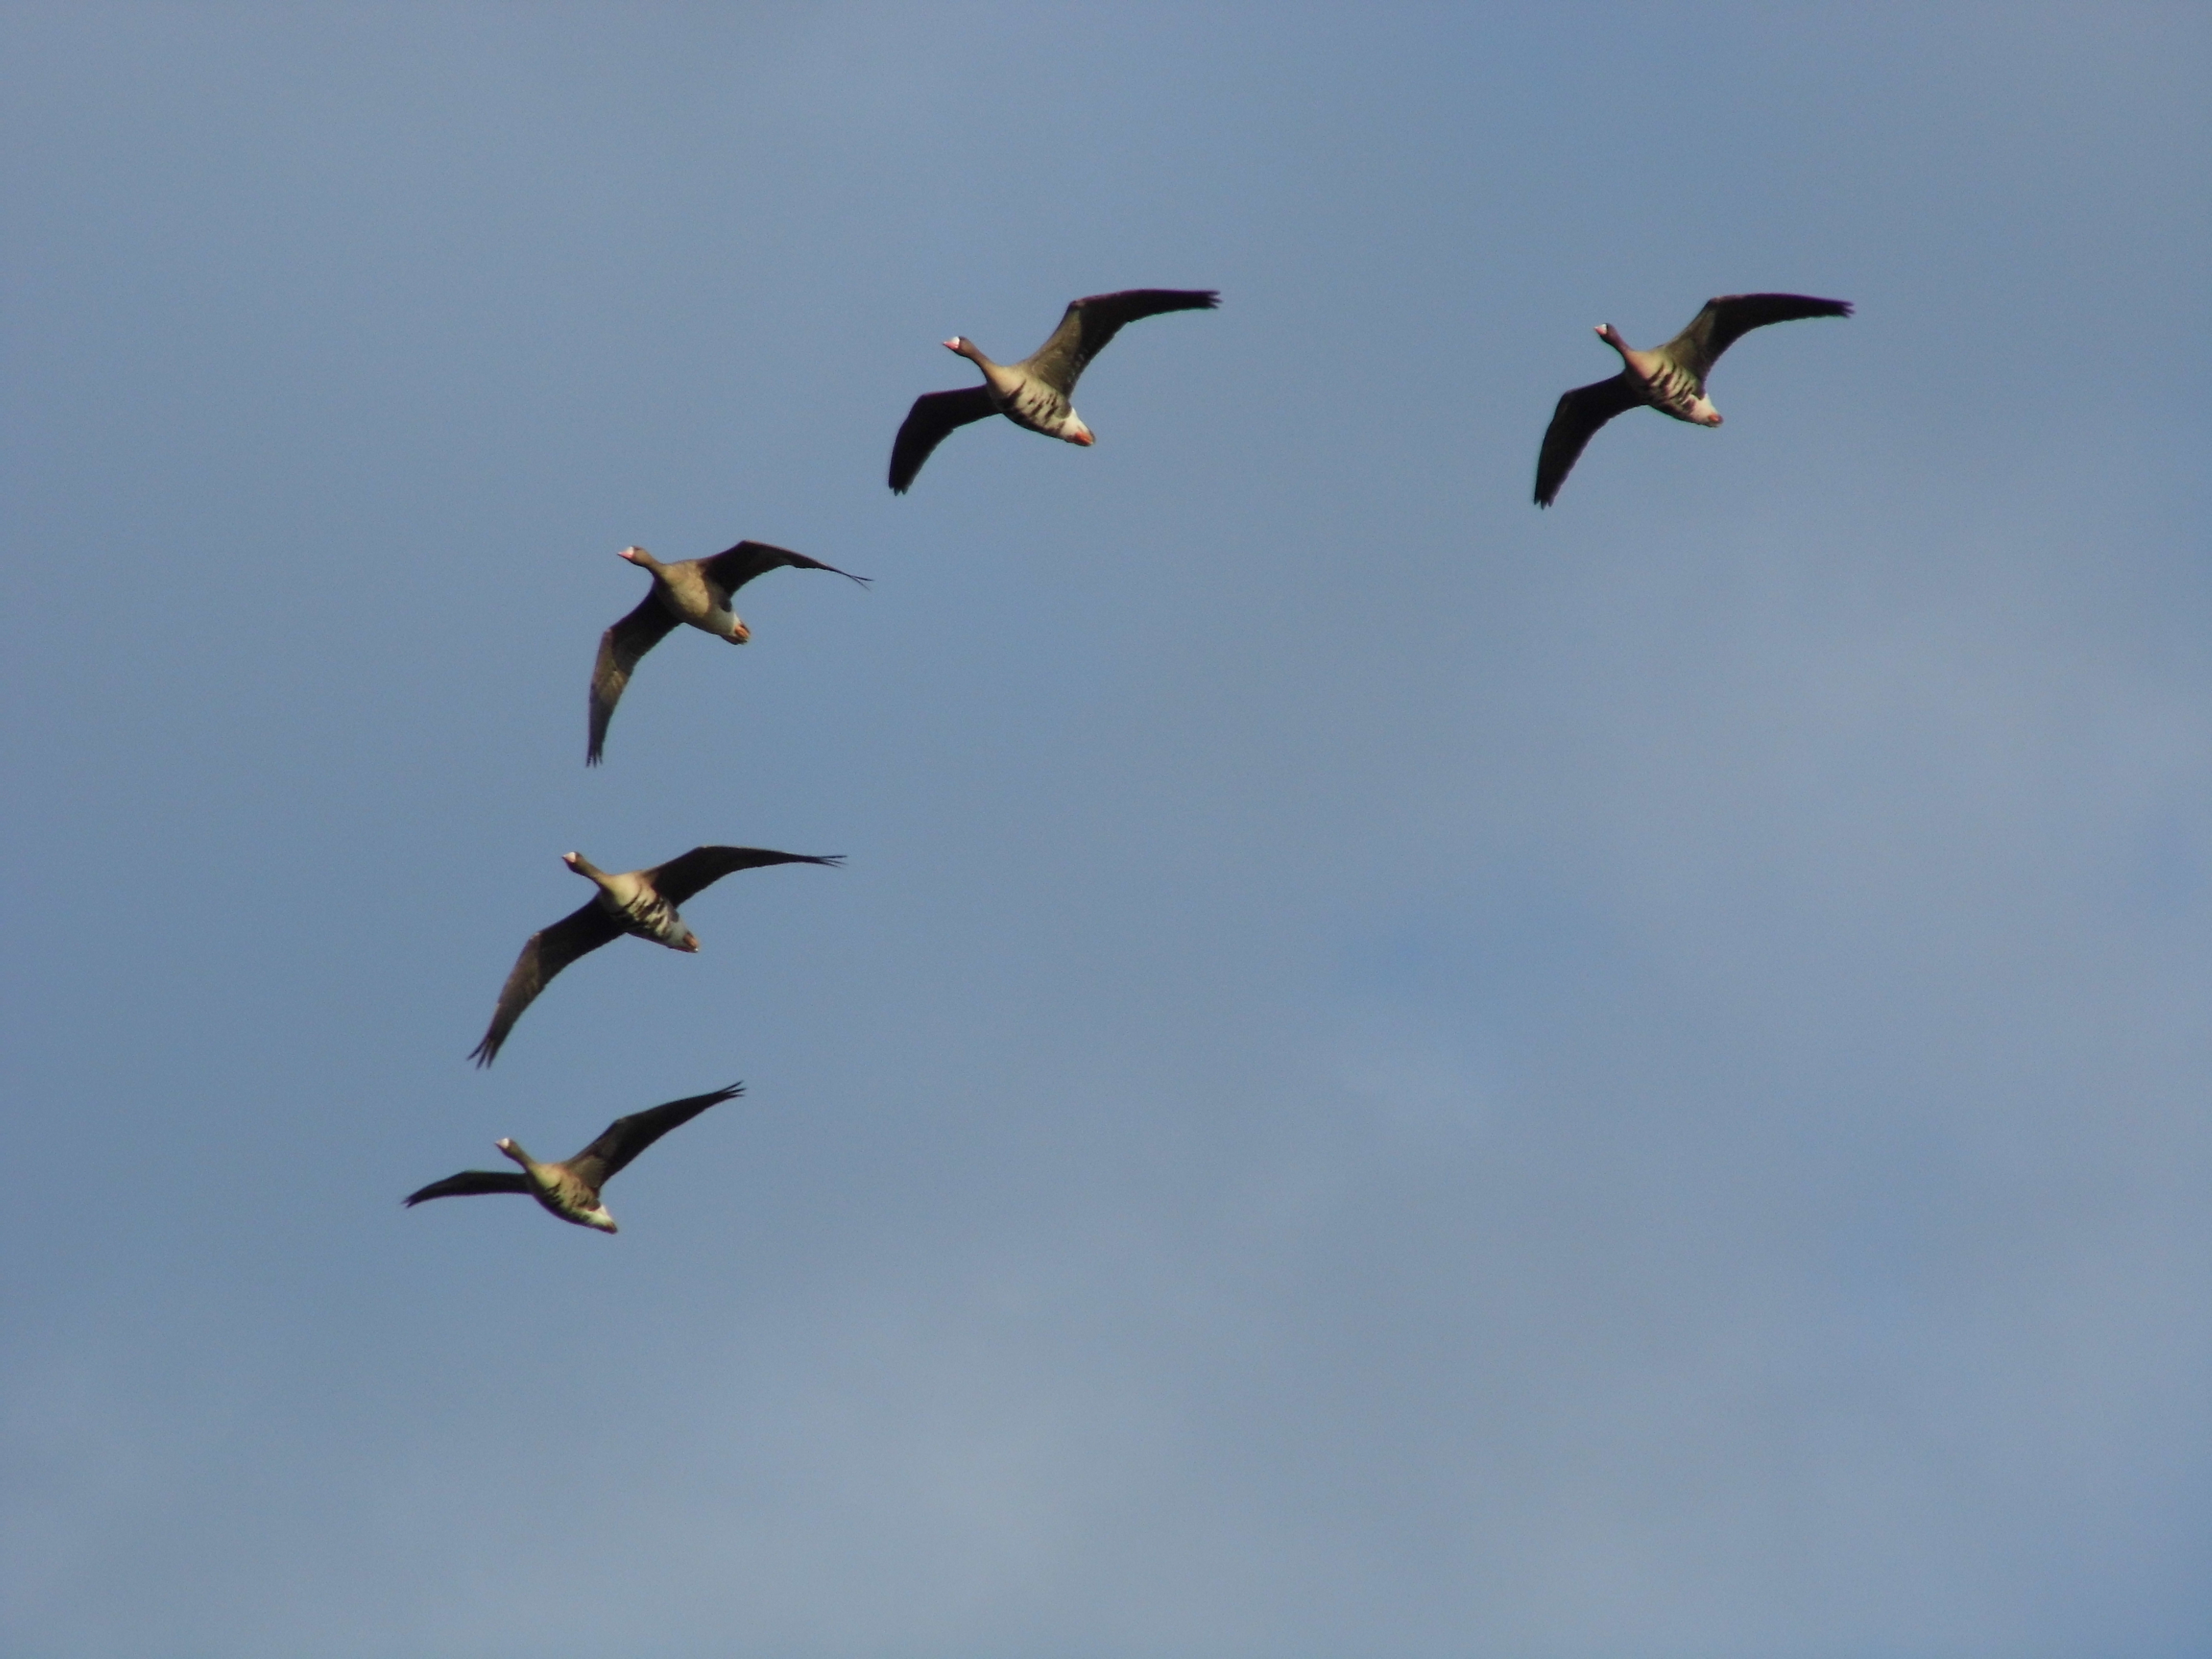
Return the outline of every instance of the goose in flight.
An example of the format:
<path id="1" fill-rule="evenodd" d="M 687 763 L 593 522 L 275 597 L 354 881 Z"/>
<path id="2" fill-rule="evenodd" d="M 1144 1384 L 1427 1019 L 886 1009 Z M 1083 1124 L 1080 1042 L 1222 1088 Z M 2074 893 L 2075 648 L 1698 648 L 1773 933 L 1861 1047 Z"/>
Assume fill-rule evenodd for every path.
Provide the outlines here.
<path id="1" fill-rule="evenodd" d="M 714 1092 L 681 1099 L 616 1119 L 592 1144 L 565 1162 L 540 1164 L 512 1139 L 501 1138 L 494 1145 L 520 1167 L 519 1171 L 465 1170 L 421 1188 L 404 1200 L 405 1207 L 438 1198 L 498 1193 L 526 1194 L 561 1219 L 612 1234 L 619 1229 L 599 1197 L 605 1183 L 663 1135 L 716 1104 L 744 1093 L 742 1082 Z"/>
<path id="2" fill-rule="evenodd" d="M 971 340 L 957 336 L 942 343 L 975 363 L 985 379 L 981 386 L 924 395 L 916 400 L 897 434 L 890 465 L 889 484 L 894 493 L 905 493 L 931 453 L 951 430 L 999 413 L 1022 427 L 1075 445 L 1090 446 L 1095 438 L 1069 401 L 1083 369 L 1127 323 L 1165 312 L 1216 308 L 1219 298 L 1217 290 L 1135 289 L 1078 299 L 1068 305 L 1057 328 L 1042 347 L 1021 362 L 1006 366 L 992 362 Z"/>
<path id="3" fill-rule="evenodd" d="M 1534 498 L 1540 507 L 1549 507 L 1588 441 L 1608 421 L 1632 408 L 1645 404 L 1680 421 L 1717 428 L 1723 419 L 1705 396 L 1705 383 L 1713 366 L 1733 342 L 1752 329 L 1797 319 L 1850 316 L 1853 306 L 1845 301 L 1786 294 L 1747 294 L 1712 298 L 1680 334 L 1656 350 L 1637 351 L 1608 324 L 1596 326 L 1597 335 L 1621 356 L 1624 368 L 1610 379 L 1570 391 L 1560 398 L 1540 451 Z"/>
<path id="4" fill-rule="evenodd" d="M 572 872 L 592 880 L 598 890 L 589 901 L 566 917 L 533 934 L 525 945 L 505 982 L 487 1032 L 471 1056 L 480 1067 L 492 1063 L 516 1020 L 553 977 L 578 958 L 628 933 L 684 952 L 696 952 L 700 943 L 679 915 L 676 907 L 722 877 L 739 870 L 788 863 L 842 865 L 842 855 L 815 856 L 749 848 L 703 845 L 653 868 L 618 874 L 604 872 L 577 852 L 561 855 Z"/>
<path id="5" fill-rule="evenodd" d="M 615 708 L 639 660 L 682 622 L 735 645 L 747 642 L 750 631 L 732 608 L 731 598 L 743 585 L 770 570 L 785 567 L 831 572 L 865 586 L 869 580 L 788 550 L 747 540 L 711 557 L 663 564 L 641 546 L 629 546 L 617 555 L 649 572 L 653 582 L 644 600 L 603 633 L 591 679 L 587 765 L 599 764 L 606 730 Z"/>

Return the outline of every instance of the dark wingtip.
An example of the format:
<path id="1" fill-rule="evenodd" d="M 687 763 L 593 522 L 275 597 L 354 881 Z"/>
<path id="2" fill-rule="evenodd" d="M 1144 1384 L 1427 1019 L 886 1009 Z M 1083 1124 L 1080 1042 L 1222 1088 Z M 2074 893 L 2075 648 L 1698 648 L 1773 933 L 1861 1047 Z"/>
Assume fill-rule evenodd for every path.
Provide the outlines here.
<path id="1" fill-rule="evenodd" d="M 497 1049 L 488 1039 L 471 1053 L 470 1057 L 479 1069 L 489 1066 L 495 1057 Z"/>

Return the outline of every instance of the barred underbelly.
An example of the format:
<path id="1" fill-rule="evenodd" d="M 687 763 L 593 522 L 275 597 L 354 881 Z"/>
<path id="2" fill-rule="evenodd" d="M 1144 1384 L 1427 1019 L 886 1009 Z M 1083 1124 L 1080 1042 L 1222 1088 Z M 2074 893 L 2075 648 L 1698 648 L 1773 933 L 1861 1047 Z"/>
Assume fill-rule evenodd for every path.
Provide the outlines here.
<path id="1" fill-rule="evenodd" d="M 1004 405 L 1004 412 L 1018 424 L 1047 435 L 1056 435 L 1067 422 L 1072 409 L 1067 400 L 1048 388 L 1032 385 L 1024 386 Z"/>
<path id="2" fill-rule="evenodd" d="M 626 924 L 635 931 L 665 945 L 672 945 L 684 934 L 684 926 L 675 906 L 659 894 L 647 890 L 621 908 Z"/>
<path id="3" fill-rule="evenodd" d="M 1678 420 L 1694 421 L 1702 390 L 1693 377 L 1669 365 L 1654 374 L 1646 386 L 1655 407 Z"/>
<path id="4" fill-rule="evenodd" d="M 599 1206 L 588 1198 L 580 1183 L 555 1177 L 540 1176 L 537 1178 L 536 1195 L 542 1205 L 562 1219 L 586 1225 L 591 1224 L 585 1218 L 598 1211 Z"/>

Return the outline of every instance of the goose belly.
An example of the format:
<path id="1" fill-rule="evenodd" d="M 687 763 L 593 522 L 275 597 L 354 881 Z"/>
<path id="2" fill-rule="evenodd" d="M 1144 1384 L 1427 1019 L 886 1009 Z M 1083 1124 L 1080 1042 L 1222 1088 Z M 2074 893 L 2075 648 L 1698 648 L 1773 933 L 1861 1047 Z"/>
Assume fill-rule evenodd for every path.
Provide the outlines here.
<path id="1" fill-rule="evenodd" d="M 673 576 L 664 573 L 658 580 L 657 590 L 664 607 L 681 623 L 710 631 L 717 631 L 714 620 L 718 611 L 726 617 L 729 609 L 727 597 L 720 593 L 694 570 L 678 569 Z"/>
<path id="2" fill-rule="evenodd" d="M 618 899 L 603 891 L 602 902 L 621 920 L 626 930 L 672 948 L 679 948 L 688 931 L 675 905 L 654 890 L 641 883 L 629 894 Z"/>
<path id="3" fill-rule="evenodd" d="M 740 620 L 728 603 L 725 601 L 698 616 L 685 618 L 693 626 L 720 638 L 731 638 L 738 633 Z"/>
<path id="4" fill-rule="evenodd" d="M 719 636 L 726 636 L 736 630 L 737 618 L 728 596 L 700 583 L 691 591 L 682 594 L 669 603 L 668 607 L 681 623 Z"/>
<path id="5" fill-rule="evenodd" d="M 1716 410 L 1704 395 L 1703 387 L 1693 376 L 1671 365 L 1663 365 L 1645 381 L 1646 395 L 1652 407 L 1674 418 L 1692 423 L 1712 424 Z"/>
<path id="6" fill-rule="evenodd" d="M 543 1207 L 562 1219 L 577 1224 L 610 1231 L 615 1231 L 612 1220 L 598 1198 L 572 1176 L 550 1178 L 537 1177 L 532 1194 Z"/>
<path id="7" fill-rule="evenodd" d="M 678 948 L 689 932 L 675 906 L 656 892 L 647 891 L 623 908 L 624 915 L 632 930 L 672 948 Z"/>
<path id="8" fill-rule="evenodd" d="M 1001 413 L 1018 425 L 1048 436 L 1059 437 L 1074 417 L 1072 405 L 1066 398 L 1049 386 L 1029 380 L 998 399 Z"/>

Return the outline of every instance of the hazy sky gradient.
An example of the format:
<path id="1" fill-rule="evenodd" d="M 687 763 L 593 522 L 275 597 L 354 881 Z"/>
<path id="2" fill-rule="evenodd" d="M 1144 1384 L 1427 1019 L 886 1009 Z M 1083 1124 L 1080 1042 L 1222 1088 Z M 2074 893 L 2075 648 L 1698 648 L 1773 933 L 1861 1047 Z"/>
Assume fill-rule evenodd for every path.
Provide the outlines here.
<path id="1" fill-rule="evenodd" d="M 2201 7 L 888 8 L 8 6 L 0 11 L 5 161 L 6 1201 L 0 1212 L 0 1646 L 21 1656 L 741 1655 L 778 1659 L 2203 1654 L 2212 1642 L 2212 590 L 2204 331 L 2212 286 L 2212 22 Z M 1130 327 L 1083 381 L 1087 452 L 988 422 L 949 440 L 905 499 L 883 487 L 890 437 L 914 395 L 972 381 L 939 339 L 1024 356 L 1073 295 L 1133 285 L 1219 288 L 1223 308 Z M 1771 288 L 1850 298 L 1858 316 L 1756 333 L 1714 375 L 1718 433 L 1633 414 L 1603 433 L 1548 514 L 1527 498 L 1553 400 L 1613 366 L 1592 323 L 1657 344 L 1712 294 Z M 584 896 L 561 851 L 629 869 L 708 841 L 849 854 L 848 867 L 741 873 L 687 905 L 700 956 L 618 942 L 556 981 L 484 1074 L 465 1061 L 520 943 Z M 783 543 L 877 580 L 776 573 L 744 592 L 750 646 L 672 636 L 637 673 L 596 773 L 581 765 L 594 641 L 643 591 L 617 548 L 694 557 L 745 537 Z M 563 1158 L 617 1114 L 744 1078 L 750 1093 L 678 1132 L 611 1185 L 612 1240 L 501 1199 L 399 1209 L 503 1134 Z"/>

